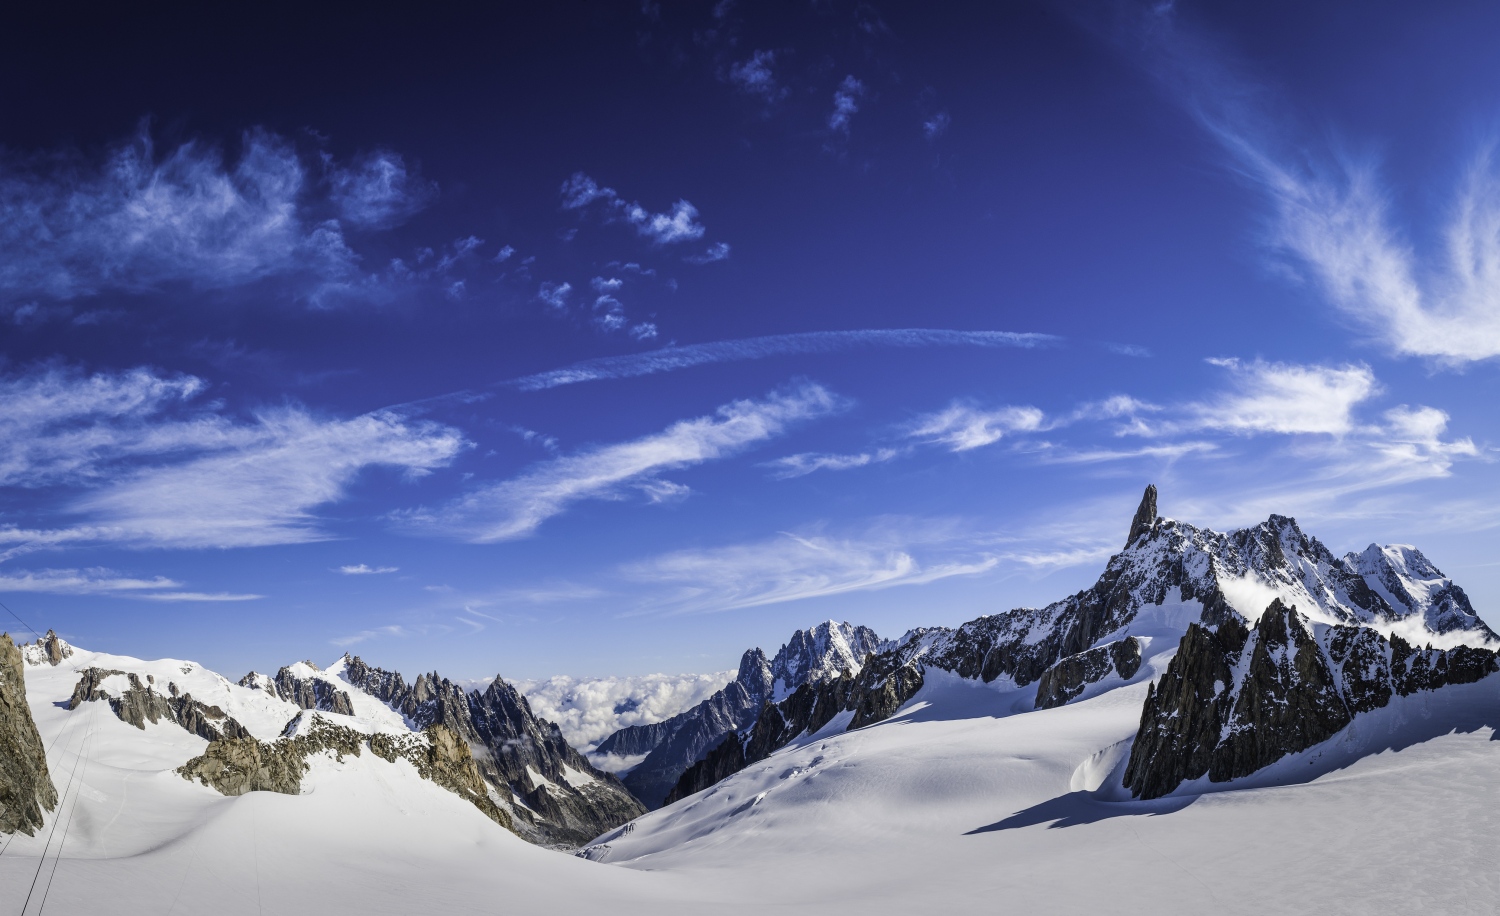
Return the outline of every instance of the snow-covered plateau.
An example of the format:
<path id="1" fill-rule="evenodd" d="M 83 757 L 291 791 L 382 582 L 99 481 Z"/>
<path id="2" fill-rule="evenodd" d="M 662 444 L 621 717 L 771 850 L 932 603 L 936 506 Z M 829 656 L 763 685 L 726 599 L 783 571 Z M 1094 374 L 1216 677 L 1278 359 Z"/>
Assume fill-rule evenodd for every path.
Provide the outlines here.
<path id="1" fill-rule="evenodd" d="M 230 680 L 189 662 L 111 657 L 53 640 L 24 646 L 0 672 L 0 713 L 16 671 L 58 801 L 34 830 L 0 835 L 0 910 L 25 914 L 330 913 L 902 913 L 949 912 L 1146 913 L 1494 913 L 1500 904 L 1500 687 L 1493 636 L 1458 589 L 1414 548 L 1385 547 L 1337 558 L 1285 518 L 1224 535 L 1158 517 L 1150 490 L 1123 549 L 1093 588 L 1043 609 L 1023 609 L 877 643 L 869 633 L 864 661 L 843 658 L 850 628 L 832 623 L 798 634 L 790 645 L 812 647 L 814 664 L 773 664 L 757 649 L 734 683 L 753 682 L 766 692 L 743 751 L 701 789 L 648 813 L 556 735 L 503 681 L 469 693 L 432 674 L 412 684 L 353 659 Z M 225 748 L 299 755 L 307 767 L 293 787 L 224 794 L 239 776 Z M 595 816 L 618 824 L 589 843 L 563 842 Z M 0 752 L 26 755 L 23 728 Z M 723 742 L 747 732 L 731 722 Z"/>

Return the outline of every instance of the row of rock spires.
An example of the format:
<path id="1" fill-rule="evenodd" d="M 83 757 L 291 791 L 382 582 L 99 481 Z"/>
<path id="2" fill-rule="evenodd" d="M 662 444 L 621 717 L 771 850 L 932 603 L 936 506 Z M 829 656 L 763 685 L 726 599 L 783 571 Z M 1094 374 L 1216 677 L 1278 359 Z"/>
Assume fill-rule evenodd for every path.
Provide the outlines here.
<path id="1" fill-rule="evenodd" d="M 319 710 L 346 715 L 354 715 L 352 703 L 347 693 L 326 680 L 315 678 L 300 678 L 288 666 L 283 666 L 273 678 L 251 671 L 238 682 L 238 686 L 261 690 L 284 701 L 290 702 L 304 710 Z M 309 661 L 301 663 L 315 671 L 319 667 Z"/>

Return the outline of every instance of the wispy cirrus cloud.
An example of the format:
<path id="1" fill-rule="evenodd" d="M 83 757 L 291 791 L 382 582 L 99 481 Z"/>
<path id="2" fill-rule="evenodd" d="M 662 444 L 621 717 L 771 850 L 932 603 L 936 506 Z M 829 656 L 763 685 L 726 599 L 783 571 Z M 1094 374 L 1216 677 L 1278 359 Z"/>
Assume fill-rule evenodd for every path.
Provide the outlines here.
<path id="1" fill-rule="evenodd" d="M 105 596 L 158 601 L 186 601 L 209 602 L 254 600 L 263 597 L 255 594 L 205 593 L 182 590 L 182 583 L 160 576 L 144 579 L 122 575 L 111 569 L 97 567 L 85 569 L 54 569 L 20 570 L 0 576 L 0 592 L 32 592 L 73 595 Z"/>
<path id="2" fill-rule="evenodd" d="M 376 575 L 393 573 L 399 571 L 399 567 L 389 566 L 382 566 L 372 567 L 363 563 L 358 564 L 339 566 L 336 571 L 344 575 Z"/>
<path id="3" fill-rule="evenodd" d="M 7 253 L 0 265 L 0 296 L 70 300 L 107 291 L 145 292 L 180 283 L 198 290 L 226 289 L 274 277 L 301 276 L 307 279 L 303 297 L 312 300 L 323 283 L 347 286 L 357 281 L 359 258 L 346 241 L 345 227 L 366 230 L 388 228 L 425 206 L 436 188 L 410 171 L 398 154 L 377 150 L 345 168 L 327 157 L 303 156 L 287 138 L 257 128 L 244 133 L 237 156 L 231 159 L 216 145 L 192 140 L 162 151 L 145 127 L 98 159 L 71 152 L 26 156 L 7 154 L 0 162 L 0 245 Z"/>
<path id="4" fill-rule="evenodd" d="M 5 555 L 80 542 L 103 541 L 174 547 L 255 546 L 316 540 L 326 537 L 313 513 L 317 507 L 339 500 L 364 468 L 389 465 L 416 477 L 448 464 L 468 443 L 452 428 L 383 410 L 353 418 L 324 417 L 294 404 L 262 410 L 245 419 L 229 415 L 221 403 L 195 404 L 208 385 L 192 376 L 164 376 L 144 367 L 123 372 L 86 374 L 63 366 L 46 366 L 0 379 L 0 486 L 35 489 L 63 485 L 73 489 L 61 504 L 45 511 L 44 518 L 77 520 L 70 523 L 0 529 L 0 543 L 12 544 Z"/>
<path id="5" fill-rule="evenodd" d="M 964 331 L 937 329 L 871 329 L 863 330 L 807 332 L 667 347 L 649 352 L 584 361 L 563 368 L 513 379 L 503 384 L 522 390 L 533 391 L 592 381 L 637 377 L 719 363 L 764 359 L 781 356 L 831 353 L 874 347 L 914 348 L 937 347 L 1034 348 L 1060 343 L 1060 338 L 1045 334 L 998 331 Z"/>
<path id="6" fill-rule="evenodd" d="M 987 410 L 968 404 L 956 403 L 942 410 L 921 417 L 911 423 L 908 434 L 911 438 L 929 444 L 941 445 L 954 452 L 966 451 L 995 443 L 1007 435 L 1018 432 L 1032 432 L 1042 428 L 1046 418 L 1041 410 L 1028 406 L 1008 406 Z"/>
<path id="7" fill-rule="evenodd" d="M 602 446 L 547 461 L 516 477 L 482 487 L 434 511 L 413 512 L 402 516 L 407 527 L 424 532 L 457 537 L 482 544 L 531 536 L 545 521 L 583 500 L 618 499 L 633 489 L 654 503 L 686 495 L 686 488 L 658 476 L 663 472 L 731 456 L 755 444 L 779 436 L 793 424 L 834 413 L 845 401 L 819 384 L 804 383 L 757 401 L 743 400 L 724 405 L 712 415 L 681 421 L 660 432 L 627 442 Z"/>
<path id="8" fill-rule="evenodd" d="M 821 453 L 800 453 L 769 461 L 764 465 L 772 469 L 772 477 L 776 479 L 790 479 L 807 475 L 822 470 L 841 471 L 889 461 L 903 454 L 902 449 L 880 448 L 872 451 L 849 454 Z"/>
<path id="9" fill-rule="evenodd" d="M 1317 151 L 1316 145 L 1289 134 L 1286 117 L 1271 110 L 1275 94 L 1233 66 L 1231 54 L 1182 26 L 1169 3 L 1139 14 L 1133 34 L 1152 51 L 1142 62 L 1231 157 L 1235 169 L 1263 191 L 1275 212 L 1267 244 L 1299 265 L 1336 308 L 1398 355 L 1430 358 L 1441 364 L 1455 365 L 1500 357 L 1500 197 L 1500 172 L 1493 143 L 1484 144 L 1474 153 L 1440 232 L 1441 249 L 1425 255 L 1411 240 L 1425 233 L 1403 229 L 1392 205 L 1392 193 L 1375 158 Z"/>
<path id="10" fill-rule="evenodd" d="M 921 546 L 887 533 L 849 539 L 785 533 L 771 539 L 710 549 L 673 552 L 625 566 L 621 573 L 632 581 L 668 588 L 665 597 L 652 601 L 647 610 L 680 613 L 733 610 L 854 592 L 928 583 L 949 577 L 977 575 L 993 569 L 1000 560 L 992 555 L 922 559 Z"/>

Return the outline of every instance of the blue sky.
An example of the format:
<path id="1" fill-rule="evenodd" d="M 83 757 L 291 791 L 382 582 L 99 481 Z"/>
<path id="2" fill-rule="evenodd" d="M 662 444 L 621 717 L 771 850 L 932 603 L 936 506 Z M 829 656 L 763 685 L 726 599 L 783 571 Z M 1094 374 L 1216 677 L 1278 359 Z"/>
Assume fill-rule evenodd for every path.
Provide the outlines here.
<path id="1" fill-rule="evenodd" d="M 1061 597 L 1091 582 L 1122 538 L 1143 485 L 1158 483 L 1165 514 L 1222 529 L 1286 513 L 1340 552 L 1379 542 L 1415 543 L 1468 590 L 1482 615 L 1500 602 L 1495 358 L 1500 355 L 1500 81 L 1489 45 L 1500 11 L 1482 4 L 979 4 L 941 9 L 864 3 L 740 4 L 589 3 L 551 11 L 275 17 L 227 28 L 191 13 L 92 22 L 14 21 L 0 43 L 0 244 L 0 599 L 34 625 L 118 653 L 191 657 L 227 672 L 353 651 L 391 668 L 529 677 L 724 670 L 747 645 L 776 646 L 793 628 L 834 616 L 891 634 Z"/>

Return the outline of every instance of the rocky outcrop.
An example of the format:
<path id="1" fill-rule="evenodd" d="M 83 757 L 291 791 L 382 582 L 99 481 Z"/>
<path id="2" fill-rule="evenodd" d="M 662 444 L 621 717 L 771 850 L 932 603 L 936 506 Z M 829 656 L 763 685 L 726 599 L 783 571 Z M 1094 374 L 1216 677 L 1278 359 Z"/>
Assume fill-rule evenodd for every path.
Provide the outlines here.
<path id="1" fill-rule="evenodd" d="M 535 716 L 524 696 L 502 678 L 496 677 L 484 691 L 468 691 L 435 673 L 421 675 L 409 686 L 400 674 L 371 667 L 357 657 L 346 657 L 338 672 L 352 686 L 378 698 L 402 714 L 412 727 L 425 730 L 441 724 L 472 751 L 474 764 L 483 781 L 500 790 L 510 810 L 515 831 L 526 838 L 545 845 L 577 846 L 646 812 L 644 808 L 614 776 L 597 769 L 566 742 L 556 725 Z"/>
<path id="2" fill-rule="evenodd" d="M 1357 715 L 1386 705 L 1392 697 L 1476 681 L 1500 669 L 1495 651 L 1462 645 L 1449 650 L 1416 649 L 1396 635 L 1388 639 L 1370 627 L 1343 625 L 1315 628 L 1304 614 L 1275 600 L 1250 629 L 1236 617 L 1214 626 L 1191 624 L 1161 681 L 1149 688 L 1123 782 L 1137 798 L 1156 798 L 1206 774 L 1211 782 L 1223 782 L 1252 774 L 1286 756 L 1303 751 L 1339 733 Z"/>
<path id="3" fill-rule="evenodd" d="M 64 660 L 73 656 L 74 652 L 73 648 L 56 634 L 54 630 L 49 629 L 44 637 L 40 637 L 33 643 L 22 646 L 20 651 L 26 664 L 58 666 Z"/>
<path id="4" fill-rule="evenodd" d="M 271 695 L 305 709 L 318 710 L 345 715 L 354 715 L 352 703 L 347 692 L 339 689 L 328 680 L 312 677 L 299 677 L 291 667 L 283 666 L 273 679 L 253 671 L 247 674 L 238 682 L 239 686 L 262 690 Z M 301 663 L 314 669 L 310 662 Z"/>
<path id="5" fill-rule="evenodd" d="M 1088 684 L 1096 683 L 1113 674 L 1126 681 L 1138 672 L 1142 660 L 1140 642 L 1132 637 L 1127 637 L 1062 659 L 1046 671 L 1039 680 L 1035 708 L 1054 708 L 1065 704 L 1081 695 Z"/>
<path id="6" fill-rule="evenodd" d="M 91 667 L 81 672 L 81 677 L 74 689 L 68 708 L 73 711 L 86 702 L 105 700 L 119 719 L 143 730 L 146 724 L 167 720 L 207 740 L 248 738 L 250 734 L 247 729 L 217 706 L 207 705 L 180 691 L 174 683 L 168 683 L 168 694 L 164 695 L 154 690 L 155 678 L 148 674 L 146 684 L 134 673 Z M 115 694 L 106 689 L 105 682 L 114 676 L 125 679 L 124 689 Z"/>
<path id="7" fill-rule="evenodd" d="M 461 796 L 505 829 L 515 829 L 508 813 L 496 805 L 465 741 L 444 724 L 432 724 L 419 735 L 366 734 L 325 720 L 320 715 L 304 712 L 291 721 L 282 737 L 268 744 L 247 736 L 212 740 L 203 754 L 188 761 L 176 772 L 230 797 L 254 791 L 267 791 L 293 795 L 300 794 L 302 778 L 308 769 L 308 758 L 328 752 L 340 761 L 346 756 L 360 756 L 365 749 L 391 763 L 401 758 L 413 764 L 421 776 Z"/>
<path id="8" fill-rule="evenodd" d="M 44 824 L 44 811 L 54 810 L 59 799 L 48 770 L 44 746 L 37 731 L 26 697 L 23 655 L 7 634 L 0 634 L 0 833 L 22 832 L 30 836 Z"/>
<path id="9" fill-rule="evenodd" d="M 702 759 L 685 770 L 676 784 L 663 800 L 663 805 L 668 805 L 705 789 L 743 769 L 746 764 L 745 754 L 737 732 L 732 731 Z"/>

